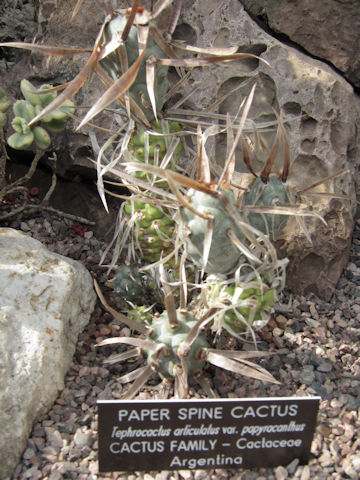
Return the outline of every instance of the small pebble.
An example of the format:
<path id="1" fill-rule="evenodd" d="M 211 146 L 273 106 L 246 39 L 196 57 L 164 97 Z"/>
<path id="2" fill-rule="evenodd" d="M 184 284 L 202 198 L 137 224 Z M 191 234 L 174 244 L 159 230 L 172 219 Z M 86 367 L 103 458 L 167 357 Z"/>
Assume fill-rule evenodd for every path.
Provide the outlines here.
<path id="1" fill-rule="evenodd" d="M 282 466 L 279 466 L 275 468 L 275 479 L 278 480 L 284 480 L 288 478 L 288 472 L 286 468 Z"/>
<path id="2" fill-rule="evenodd" d="M 269 371 L 282 385 L 263 383 L 248 377 L 230 374 L 226 370 L 208 366 L 204 372 L 215 393 L 227 398 L 292 397 L 321 395 L 319 415 L 308 465 L 300 465 L 298 459 L 274 468 L 262 467 L 260 453 L 258 468 L 249 469 L 183 470 L 179 471 L 110 473 L 103 476 L 98 471 L 97 411 L 96 400 L 121 398 L 126 387 L 120 384 L 117 379 L 137 363 L 132 360 L 121 364 L 107 365 L 103 362 L 116 350 L 111 348 L 95 349 L 97 338 L 132 335 L 130 329 L 107 313 L 98 305 L 88 325 L 80 336 L 72 365 L 65 378 L 65 387 L 49 412 L 36 422 L 27 445 L 13 475 L 13 480 L 63 480 L 99 480 L 110 478 L 120 480 L 283 480 L 341 480 L 345 478 L 356 480 L 360 479 L 359 398 L 359 383 L 360 373 L 358 361 L 360 355 L 358 337 L 360 322 L 360 219 L 355 233 L 357 244 L 353 242 L 347 271 L 352 274 L 342 276 L 331 299 L 327 303 L 312 296 L 294 296 L 288 310 L 278 310 L 272 320 L 257 334 L 259 348 L 275 352 L 282 344 L 288 353 L 268 357 L 256 362 Z M 48 245 L 57 253 L 80 259 L 102 286 L 107 279 L 106 269 L 97 265 L 108 244 L 96 237 L 96 226 L 80 235 L 71 235 L 69 227 L 74 222 L 44 213 L 42 216 L 13 221 L 12 225 Z M 157 378 L 154 374 L 150 383 L 144 386 L 138 399 L 154 399 Z M 201 398 L 204 392 L 195 383 L 190 385 L 190 398 Z M 253 350 L 253 346 L 249 341 L 243 350 Z M 110 264 L 109 255 L 103 265 Z M 170 398 L 174 392 L 170 386 Z"/>

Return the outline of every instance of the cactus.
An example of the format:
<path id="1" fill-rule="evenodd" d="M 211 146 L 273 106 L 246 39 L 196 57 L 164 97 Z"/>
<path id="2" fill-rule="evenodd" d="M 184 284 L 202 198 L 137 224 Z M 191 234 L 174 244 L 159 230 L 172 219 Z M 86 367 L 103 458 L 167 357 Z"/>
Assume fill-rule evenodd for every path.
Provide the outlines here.
<path id="1" fill-rule="evenodd" d="M 203 269 L 207 273 L 216 273 L 225 274 L 233 271 L 237 268 L 242 254 L 236 247 L 230 239 L 228 235 L 230 229 L 240 240 L 245 238 L 239 227 L 227 212 L 223 203 L 219 196 L 191 189 L 186 193 L 190 204 L 196 211 L 209 216 L 209 219 L 201 218 L 192 211 L 185 207 L 181 207 L 180 228 L 184 234 L 189 233 L 185 246 L 189 256 L 199 269 Z M 221 187 L 221 191 L 233 207 L 236 208 L 236 201 L 234 196 L 232 190 Z M 206 259 L 207 241 L 210 245 L 207 261 Z M 210 230 L 209 237 L 207 240 L 207 234 Z"/>
<path id="2" fill-rule="evenodd" d="M 121 265 L 116 271 L 114 277 L 111 281 L 111 283 L 115 293 L 123 300 L 134 302 L 143 295 L 144 291 L 144 287 L 143 278 L 136 267 Z"/>
<path id="3" fill-rule="evenodd" d="M 145 272 L 140 273 L 138 269 L 134 266 L 120 265 L 116 270 L 114 276 L 109 283 L 114 290 L 116 300 L 119 307 L 123 310 L 129 311 L 129 304 L 133 307 L 133 315 L 136 315 L 137 303 L 140 297 L 143 303 L 142 307 L 153 304 L 159 301 L 161 296 L 158 285 L 153 277 L 149 273 Z M 139 318 L 143 320 L 147 316 L 142 313 Z M 139 314 L 142 312 L 139 309 Z"/>
<path id="4" fill-rule="evenodd" d="M 287 190 L 285 184 L 275 174 L 271 174 L 267 183 L 263 182 L 259 177 L 255 179 L 254 183 L 244 196 L 243 203 L 244 205 L 248 205 L 268 207 L 285 206 L 290 204 Z M 271 241 L 277 238 L 280 233 L 286 225 L 289 217 L 289 215 L 252 213 L 250 212 L 247 217 L 248 222 L 263 233 L 268 235 Z"/>
<path id="5" fill-rule="evenodd" d="M 153 263 L 159 260 L 161 255 L 164 257 L 172 251 L 173 247 L 173 242 L 172 240 L 175 226 L 175 222 L 170 215 L 169 211 L 165 207 L 157 206 L 134 199 L 130 196 L 130 200 L 124 205 L 124 212 L 127 217 L 127 223 L 132 231 L 132 243 L 143 261 Z"/>
<path id="6" fill-rule="evenodd" d="M 211 307 L 216 307 L 219 309 L 214 319 L 212 330 L 219 334 L 224 329 L 233 336 L 237 337 L 241 334 L 264 327 L 268 321 L 272 306 L 276 297 L 276 288 L 268 286 L 266 282 L 261 279 L 257 279 L 250 282 L 235 283 L 234 281 L 221 280 L 219 277 L 212 275 L 207 278 L 206 285 L 206 302 Z"/>
<path id="7" fill-rule="evenodd" d="M 144 128 L 140 128 L 134 137 L 129 141 L 128 149 L 131 155 L 139 162 L 147 163 L 154 165 L 157 158 L 157 166 L 161 165 L 168 150 L 168 145 L 169 141 L 163 136 L 150 133 L 148 135 Z M 180 142 L 179 142 L 173 154 L 165 166 L 168 169 L 174 169 L 178 163 L 179 158 L 182 147 Z M 139 170 L 135 172 L 135 177 L 148 182 L 152 183 L 154 176 L 144 171 Z M 165 129 L 166 133 L 173 134 L 181 130 L 181 128 L 177 122 L 167 122 Z M 163 134 L 163 129 L 160 121 L 154 123 L 154 131 Z M 156 184 L 159 188 L 167 188 L 166 182 L 162 181 L 157 181 Z M 146 135 L 148 138 L 148 143 L 146 140 Z"/>
<path id="8" fill-rule="evenodd" d="M 135 322 L 133 310 L 130 318 L 116 312 L 107 304 L 96 282 L 95 288 L 104 307 L 112 314 L 120 319 L 131 328 L 138 330 L 146 338 L 120 337 L 110 338 L 100 342 L 97 346 L 124 344 L 135 346 L 132 350 L 110 356 L 105 363 L 112 363 L 145 354 L 147 365 L 119 378 L 119 383 L 127 383 L 135 379 L 134 383 L 122 397 L 124 399 L 132 399 L 155 371 L 164 381 L 175 380 L 175 397 L 186 398 L 189 390 L 189 381 L 192 376 L 201 383 L 204 370 L 207 362 L 236 373 L 268 382 L 279 383 L 272 375 L 259 365 L 249 362 L 249 358 L 263 357 L 271 354 L 267 352 L 250 351 L 242 352 L 228 350 L 224 351 L 212 349 L 203 329 L 213 318 L 217 309 L 189 311 L 182 309 L 175 309 L 172 293 L 166 295 L 168 301 L 166 310 L 161 314 L 152 315 L 151 320 L 143 315 L 144 311 L 139 312 L 135 311 Z"/>
<path id="9" fill-rule="evenodd" d="M 165 310 L 161 315 L 154 315 L 150 326 L 152 330 L 150 339 L 157 344 L 161 344 L 165 346 L 163 354 L 159 356 L 155 355 L 151 350 L 145 350 L 147 357 L 147 363 L 153 366 L 160 378 L 169 380 L 175 377 L 176 368 L 183 368 L 178 354 L 178 350 L 186 339 L 191 329 L 196 325 L 197 321 L 193 314 L 176 310 L 178 325 L 174 328 L 170 328 L 168 314 Z M 201 349 L 210 347 L 206 339 L 205 333 L 201 332 L 192 344 L 188 353 L 184 360 L 186 369 L 189 376 L 199 376 L 203 369 L 203 362 L 201 358 Z"/>
<path id="10" fill-rule="evenodd" d="M 147 89 L 146 78 L 146 59 L 152 55 L 159 58 L 165 57 L 165 54 L 150 36 L 148 41 L 143 61 L 140 67 L 135 81 L 129 91 L 131 96 L 135 101 L 137 105 L 141 107 L 148 120 L 152 121 L 154 117 Z M 157 106 L 157 110 L 161 110 L 164 104 L 166 95 L 169 89 L 169 83 L 167 79 L 168 66 L 159 66 L 156 70 L 156 87 L 155 94 Z M 104 31 L 104 44 L 108 44 L 113 40 L 117 40 L 125 28 L 127 21 L 127 17 L 120 14 L 112 19 L 107 25 Z M 132 26 L 125 42 L 125 47 L 129 66 L 135 63 L 139 55 L 138 34 L 136 26 Z M 105 57 L 100 61 L 102 66 L 115 82 L 122 74 L 118 51 L 116 50 Z"/>

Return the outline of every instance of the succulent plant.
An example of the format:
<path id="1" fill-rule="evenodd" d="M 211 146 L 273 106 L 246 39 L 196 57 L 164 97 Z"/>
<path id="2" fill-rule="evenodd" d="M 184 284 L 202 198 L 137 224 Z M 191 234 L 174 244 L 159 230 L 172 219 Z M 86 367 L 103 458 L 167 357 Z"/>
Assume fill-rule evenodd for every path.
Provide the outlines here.
<path id="1" fill-rule="evenodd" d="M 167 56 L 151 37 L 148 40 L 144 57 L 137 74 L 136 79 L 129 91 L 131 96 L 135 101 L 137 105 L 141 107 L 147 118 L 152 121 L 154 116 L 147 88 L 146 75 L 146 61 L 151 55 L 160 58 Z M 155 94 L 157 110 L 160 111 L 164 104 L 166 95 L 169 89 L 169 83 L 167 79 L 168 66 L 160 66 L 156 69 Z M 104 36 L 103 41 L 105 45 L 119 38 L 124 30 L 127 23 L 127 17 L 120 14 L 110 20 L 104 30 Z M 134 25 L 131 27 L 125 42 L 125 46 L 127 57 L 127 61 L 129 66 L 133 65 L 139 57 L 138 28 Z M 117 50 L 104 57 L 101 61 L 102 66 L 115 82 L 123 73 Z"/>
<path id="2" fill-rule="evenodd" d="M 123 300 L 132 302 L 136 302 L 142 295 L 144 291 L 144 287 L 143 276 L 141 275 L 136 267 L 124 265 L 120 265 L 115 272 L 113 279 L 111 280 L 111 284 L 113 288 L 115 293 Z"/>
<path id="3" fill-rule="evenodd" d="M 147 306 L 153 305 L 160 301 L 161 294 L 156 280 L 147 272 L 140 272 L 138 268 L 134 266 L 120 265 L 116 270 L 113 277 L 109 283 L 114 290 L 115 298 L 120 309 L 133 312 L 132 315 L 136 317 L 137 315 L 141 313 L 139 319 L 144 320 L 146 317 L 145 312 L 141 312 L 142 307 L 146 310 Z M 140 309 L 140 307 L 137 305 L 141 297 L 142 304 Z M 131 306 L 131 310 L 129 310 L 129 305 Z"/>
<path id="4" fill-rule="evenodd" d="M 6 114 L 11 105 L 11 103 L 7 98 L 4 90 L 0 88 L 0 128 L 3 128 L 6 124 L 7 119 Z"/>
<path id="5" fill-rule="evenodd" d="M 36 113 L 33 105 L 28 100 L 19 100 L 14 104 L 13 109 L 15 116 L 12 122 L 12 126 L 15 131 L 8 139 L 8 143 L 13 149 L 21 150 L 29 148 L 35 140 L 37 148 L 44 149 L 48 148 L 51 142 L 48 132 L 43 128 L 39 126 L 31 127 L 29 125 L 30 121 L 34 118 Z"/>
<path id="6" fill-rule="evenodd" d="M 235 282 L 234 279 L 228 280 L 220 278 L 218 276 L 212 275 L 207 278 L 205 290 L 206 300 L 207 305 L 212 308 L 218 308 L 212 326 L 212 330 L 219 334 L 224 330 L 236 337 L 245 333 L 260 329 L 266 325 L 269 319 L 273 304 L 276 298 L 276 288 L 270 286 L 260 278 L 254 279 L 249 282 Z"/>
<path id="7" fill-rule="evenodd" d="M 190 206 L 198 212 L 209 218 L 202 218 L 197 214 L 185 207 L 181 207 L 180 228 L 183 233 L 188 235 L 185 245 L 188 255 L 198 268 L 202 269 L 207 273 L 214 273 L 225 274 L 234 271 L 238 266 L 242 253 L 234 244 L 228 235 L 230 230 L 240 240 L 244 240 L 244 236 L 239 227 L 226 210 L 225 206 L 221 198 L 217 195 L 196 190 L 190 189 L 187 194 Z M 236 201 L 232 190 L 222 187 L 221 192 L 232 206 L 236 209 Z"/>
<path id="8" fill-rule="evenodd" d="M 179 141 L 173 153 L 169 156 L 170 134 L 175 134 L 181 130 L 180 124 L 173 122 L 165 122 L 164 127 L 160 121 L 156 121 L 153 126 L 154 128 L 149 132 L 144 128 L 139 128 L 136 133 L 130 141 L 128 145 L 129 152 L 136 161 L 146 163 L 153 165 L 162 166 L 164 159 L 166 162 L 165 168 L 175 170 L 178 163 L 180 153 L 182 148 Z M 138 170 L 134 174 L 136 177 L 149 183 L 153 182 L 154 176 L 145 171 Z M 167 188 L 166 182 L 159 180 L 155 184 L 160 188 Z M 158 131 L 159 135 L 155 135 Z"/>
<path id="9" fill-rule="evenodd" d="M 156 206 L 131 197 L 124 206 L 124 213 L 127 217 L 127 226 L 130 227 L 131 239 L 132 244 L 141 259 L 146 262 L 151 263 L 157 262 L 161 256 L 166 257 L 173 248 L 173 236 L 175 223 L 166 207 Z"/>
<path id="10" fill-rule="evenodd" d="M 261 207 L 273 207 L 290 205 L 289 195 L 285 185 L 277 175 L 271 174 L 266 183 L 261 180 L 261 178 L 257 177 L 249 190 L 244 194 L 243 204 Z M 247 219 L 250 224 L 265 234 L 269 236 L 270 240 L 276 239 L 287 223 L 289 216 L 285 215 L 265 213 L 263 214 L 249 212 Z"/>
<path id="11" fill-rule="evenodd" d="M 146 357 L 146 365 L 117 379 L 121 383 L 127 383 L 134 380 L 133 384 L 121 398 L 132 399 L 153 373 L 157 373 L 164 381 L 175 380 L 175 397 L 186 398 L 189 390 L 189 382 L 192 377 L 201 383 L 203 372 L 207 362 L 233 372 L 268 382 L 279 383 L 273 376 L 262 367 L 248 360 L 249 358 L 266 357 L 270 352 L 221 350 L 211 348 L 203 329 L 213 318 L 215 309 L 200 312 L 201 316 L 192 311 L 176 310 L 173 301 L 167 302 L 167 309 L 161 314 L 153 315 L 151 321 L 146 321 L 146 324 L 139 322 L 139 314 L 137 321 L 119 314 L 107 304 L 96 282 L 95 287 L 101 301 L 108 311 L 119 318 L 131 328 L 137 329 L 146 338 L 122 337 L 108 338 L 97 345 L 99 347 L 109 345 L 129 345 L 136 347 L 123 353 L 115 353 L 107 359 L 106 363 L 113 363 L 136 357 L 144 353 Z"/>
<path id="12" fill-rule="evenodd" d="M 42 109 L 47 104 L 51 102 L 57 94 L 53 92 L 41 94 L 39 91 L 46 91 L 53 87 L 50 85 L 42 85 L 38 91 L 28 80 L 22 79 L 20 88 L 26 100 L 19 100 L 13 105 L 13 109 L 15 117 L 12 122 L 12 126 L 15 131 L 8 139 L 8 143 L 13 149 L 21 150 L 29 148 L 34 142 L 39 149 L 45 149 L 50 146 L 51 140 L 48 131 L 53 132 L 58 132 L 65 128 L 67 118 L 74 110 L 74 105 L 72 101 L 68 100 L 61 108 L 54 111 L 41 120 L 46 128 L 38 125 L 30 125 L 31 122 Z"/>
<path id="13" fill-rule="evenodd" d="M 161 355 L 157 354 L 152 350 L 145 350 L 148 365 L 151 365 L 161 378 L 170 380 L 174 378 L 176 369 L 185 368 L 189 376 L 199 376 L 203 368 L 203 362 L 201 358 L 201 350 L 210 347 L 204 332 L 200 332 L 190 347 L 188 354 L 184 358 L 184 363 L 182 363 L 178 352 L 188 336 L 191 329 L 196 326 L 197 318 L 191 313 L 176 310 L 177 323 L 176 327 L 171 328 L 167 311 L 153 316 L 150 326 L 152 331 L 150 338 L 154 343 L 164 345 Z"/>

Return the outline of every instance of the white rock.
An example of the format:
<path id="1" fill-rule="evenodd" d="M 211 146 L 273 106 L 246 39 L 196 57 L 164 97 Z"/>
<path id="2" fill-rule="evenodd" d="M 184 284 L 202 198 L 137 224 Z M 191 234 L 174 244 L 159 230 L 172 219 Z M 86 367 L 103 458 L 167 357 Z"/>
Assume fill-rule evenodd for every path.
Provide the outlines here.
<path id="1" fill-rule="evenodd" d="M 0 228 L 0 417 L 0 478 L 5 479 L 10 476 L 26 446 L 26 442 L 34 422 L 50 408 L 64 384 L 64 376 L 70 366 L 79 334 L 89 321 L 96 299 L 90 274 L 80 263 L 48 251 L 42 244 L 23 233 L 12 229 Z"/>

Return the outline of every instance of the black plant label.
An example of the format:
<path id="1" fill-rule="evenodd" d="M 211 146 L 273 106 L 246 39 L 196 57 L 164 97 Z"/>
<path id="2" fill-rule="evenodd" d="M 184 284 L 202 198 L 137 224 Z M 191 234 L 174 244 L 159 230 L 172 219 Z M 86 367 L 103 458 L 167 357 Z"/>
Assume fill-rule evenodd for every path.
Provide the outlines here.
<path id="1" fill-rule="evenodd" d="M 280 398 L 232 399 L 143 401 L 99 400 L 98 408 L 99 472 L 126 471 L 149 471 L 160 470 L 195 469 L 272 467 L 280 465 L 286 465 L 296 458 L 303 464 L 308 463 L 316 421 L 320 397 L 286 397 Z"/>

